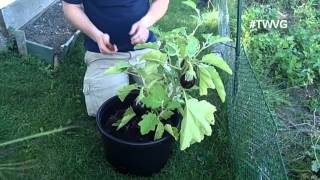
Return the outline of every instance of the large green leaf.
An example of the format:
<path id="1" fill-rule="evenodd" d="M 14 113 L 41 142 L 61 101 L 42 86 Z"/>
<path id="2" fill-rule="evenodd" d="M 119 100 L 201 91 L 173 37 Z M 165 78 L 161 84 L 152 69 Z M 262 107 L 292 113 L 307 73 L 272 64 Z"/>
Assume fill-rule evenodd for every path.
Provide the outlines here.
<path id="1" fill-rule="evenodd" d="M 175 56 L 179 53 L 179 49 L 178 45 L 172 42 L 167 42 L 164 47 L 166 51 L 166 53 L 170 56 Z"/>
<path id="2" fill-rule="evenodd" d="M 199 50 L 200 48 L 200 44 L 199 40 L 195 37 L 194 36 L 190 36 L 188 37 L 187 48 L 186 46 L 187 50 L 187 54 L 189 58 L 191 58 L 195 56 Z"/>
<path id="3" fill-rule="evenodd" d="M 171 34 L 174 33 L 172 34 L 187 36 L 187 32 L 186 27 L 180 27 L 178 28 L 174 28 L 176 29 L 171 30 L 170 34 Z"/>
<path id="4" fill-rule="evenodd" d="M 164 131 L 164 127 L 163 123 L 159 122 L 157 126 L 154 138 L 154 140 L 157 140 L 162 138 Z"/>
<path id="5" fill-rule="evenodd" d="M 144 71 L 146 75 L 149 75 L 153 73 L 157 73 L 158 70 L 157 69 L 159 66 L 159 64 L 154 62 L 147 62 L 144 67 Z"/>
<path id="6" fill-rule="evenodd" d="M 175 110 L 181 107 L 181 105 L 178 101 L 174 100 L 170 100 L 170 101 L 167 106 L 167 109 L 170 110 Z"/>
<path id="7" fill-rule="evenodd" d="M 205 95 L 207 95 L 207 90 L 208 88 L 215 89 L 215 86 L 212 80 L 210 72 L 208 71 L 206 66 L 198 66 L 199 70 L 199 92 L 200 96 Z"/>
<path id="8" fill-rule="evenodd" d="M 156 114 L 151 113 L 147 113 L 149 114 L 146 114 L 142 116 L 142 120 L 140 121 L 138 125 L 140 126 L 140 131 L 142 135 L 148 134 L 150 131 L 154 131 L 156 127 L 160 121 Z"/>
<path id="9" fill-rule="evenodd" d="M 122 118 L 123 119 L 121 119 L 115 123 L 114 122 L 113 126 L 117 126 L 117 130 L 121 129 L 124 126 L 136 115 L 131 107 L 127 109 Z"/>
<path id="10" fill-rule="evenodd" d="M 211 53 L 212 54 L 208 54 L 202 57 L 202 62 L 210 64 L 215 66 L 221 69 L 231 75 L 232 75 L 232 71 L 228 64 L 225 62 L 221 56 Z"/>
<path id="11" fill-rule="evenodd" d="M 143 60 L 148 61 L 156 62 L 163 65 L 164 64 L 165 64 L 168 58 L 167 59 L 167 55 L 158 50 L 155 50 L 151 51 L 139 57 L 139 60 Z"/>
<path id="12" fill-rule="evenodd" d="M 136 84 L 130 84 L 132 85 L 128 85 L 124 86 L 117 91 L 117 95 L 121 101 L 125 101 L 124 100 L 131 91 L 138 88 L 138 85 Z"/>
<path id="13" fill-rule="evenodd" d="M 149 43 L 139 44 L 135 45 L 134 48 L 135 50 L 149 48 L 147 49 L 151 49 L 158 50 L 160 48 L 158 44 L 156 43 L 158 42 L 147 42 Z"/>
<path id="14" fill-rule="evenodd" d="M 113 66 L 107 69 L 105 72 L 107 75 L 121 73 L 127 71 L 130 65 L 128 62 L 121 61 L 117 63 Z"/>
<path id="15" fill-rule="evenodd" d="M 175 113 L 169 110 L 164 110 L 160 113 L 160 117 L 164 119 L 165 120 L 169 119 L 169 118 Z"/>
<path id="16" fill-rule="evenodd" d="M 200 142 L 204 139 L 204 135 L 210 136 L 212 134 L 212 130 L 211 125 L 213 125 L 215 121 L 214 118 L 214 113 L 216 110 L 215 106 L 212 105 L 206 101 L 199 101 L 193 98 L 186 101 L 186 105 L 184 111 L 183 119 L 182 121 L 180 135 L 180 150 L 184 150 L 194 143 L 199 142 Z"/>
<path id="17" fill-rule="evenodd" d="M 208 71 L 210 72 L 212 79 L 213 83 L 214 83 L 218 94 L 222 102 L 225 102 L 226 93 L 225 90 L 224 85 L 221 79 L 219 74 L 214 67 L 208 67 Z"/>
<path id="18" fill-rule="evenodd" d="M 161 107 L 161 105 L 166 103 L 168 100 L 167 92 L 165 87 L 162 85 L 158 83 L 156 83 L 150 88 L 149 92 L 142 100 L 143 103 L 148 107 L 154 109 Z"/>
<path id="19" fill-rule="evenodd" d="M 202 36 L 204 37 L 206 41 L 210 46 L 215 45 L 221 43 L 227 43 L 233 40 L 229 39 L 231 38 L 218 36 L 214 36 L 211 34 L 203 34 Z"/>
<path id="20" fill-rule="evenodd" d="M 183 59 L 186 57 L 187 57 L 187 44 L 186 39 L 178 36 L 178 37 L 175 38 L 175 44 L 177 44 L 179 49 L 179 54 L 178 54 L 182 60 Z"/>

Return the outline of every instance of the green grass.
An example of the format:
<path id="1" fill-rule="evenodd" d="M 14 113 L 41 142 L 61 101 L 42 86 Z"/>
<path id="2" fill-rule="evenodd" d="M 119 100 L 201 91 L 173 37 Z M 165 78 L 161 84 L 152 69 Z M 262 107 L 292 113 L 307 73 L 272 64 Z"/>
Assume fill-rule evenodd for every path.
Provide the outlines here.
<path id="1" fill-rule="evenodd" d="M 95 124 L 95 119 L 87 116 L 82 93 L 82 82 L 86 67 L 83 62 L 84 51 L 81 38 L 57 71 L 53 71 L 48 68 L 37 59 L 32 57 L 22 57 L 14 53 L 0 53 L 0 143 L 22 137 L 53 129 L 62 126 L 76 125 L 80 128 L 0 148 L 0 179 L 134 179 L 138 178 L 119 174 L 113 170 L 104 157 L 101 140 Z M 152 179 L 232 179 L 232 173 L 229 146 L 228 148 L 227 123 L 223 118 L 217 118 L 218 123 L 214 127 L 214 132 L 212 136 L 207 138 L 200 144 L 196 144 L 182 152 L 175 146 L 173 155 L 161 173 L 155 175 Z M 189 20 L 187 16 L 191 11 L 181 5 L 179 0 L 171 1 L 171 6 L 168 15 L 158 24 L 163 29 L 168 30 L 175 27 L 188 25 Z M 5 163 L 27 162 L 22 166 L 16 166 L 12 169 L 3 169 Z"/>

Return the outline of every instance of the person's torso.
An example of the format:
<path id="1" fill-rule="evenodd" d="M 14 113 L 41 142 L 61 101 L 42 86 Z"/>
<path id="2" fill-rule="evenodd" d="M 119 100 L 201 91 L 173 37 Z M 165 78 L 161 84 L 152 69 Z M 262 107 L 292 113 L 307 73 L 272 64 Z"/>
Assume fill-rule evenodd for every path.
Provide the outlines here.
<path id="1" fill-rule="evenodd" d="M 131 28 L 133 24 L 139 20 L 148 12 L 150 5 L 148 0 L 83 0 L 84 10 L 86 14 L 96 27 L 104 33 L 108 33 L 111 39 L 111 43 L 116 44 L 120 52 L 121 51 L 130 51 L 133 47 L 130 42 L 131 38 L 129 34 Z M 87 38 L 86 41 L 86 48 L 91 51 L 97 51 L 98 48 L 95 42 Z M 151 33 L 152 37 L 154 35 Z"/>

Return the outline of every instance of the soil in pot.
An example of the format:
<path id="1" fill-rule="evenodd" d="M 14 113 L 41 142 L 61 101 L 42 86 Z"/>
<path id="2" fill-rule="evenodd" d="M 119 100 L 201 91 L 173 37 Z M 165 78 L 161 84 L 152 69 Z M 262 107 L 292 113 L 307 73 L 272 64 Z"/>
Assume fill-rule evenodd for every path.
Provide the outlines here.
<path id="1" fill-rule="evenodd" d="M 125 109 L 118 109 L 115 114 L 105 121 L 106 122 L 103 126 L 104 130 L 113 136 L 120 139 L 131 142 L 148 142 L 153 141 L 154 134 L 155 133 L 151 132 L 146 135 L 141 135 L 140 132 L 140 128 L 138 124 L 141 119 L 141 117 L 137 116 L 130 120 L 130 122 L 128 123 L 123 127 L 119 130 L 117 130 L 117 127 L 111 125 L 123 117 L 124 112 L 125 114 Z"/>

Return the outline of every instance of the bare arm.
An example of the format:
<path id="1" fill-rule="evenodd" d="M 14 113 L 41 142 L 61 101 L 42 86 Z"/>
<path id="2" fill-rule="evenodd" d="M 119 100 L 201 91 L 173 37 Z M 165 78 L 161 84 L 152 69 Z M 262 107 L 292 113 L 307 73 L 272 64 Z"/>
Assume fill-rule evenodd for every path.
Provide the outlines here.
<path id="1" fill-rule="evenodd" d="M 64 2 L 63 3 L 63 9 L 65 17 L 76 27 L 79 29 L 97 43 L 102 54 L 103 53 L 112 53 L 117 51 L 117 47 L 114 45 L 110 44 L 110 39 L 109 35 L 102 32 L 94 25 L 83 11 L 80 4 L 72 4 Z"/>
<path id="2" fill-rule="evenodd" d="M 146 41 L 149 35 L 149 31 L 148 29 L 152 26 L 164 16 L 167 11 L 169 3 L 169 0 L 156 0 L 152 3 L 151 7 L 146 15 L 139 21 L 133 25 L 130 32 L 131 38 L 131 43 L 135 45 L 136 44 L 147 42 Z"/>
<path id="3" fill-rule="evenodd" d="M 148 12 L 141 20 L 145 25 L 148 29 L 149 28 L 152 26 L 164 16 L 167 11 L 169 3 L 169 0 L 156 0 L 152 3 L 151 7 Z"/>

